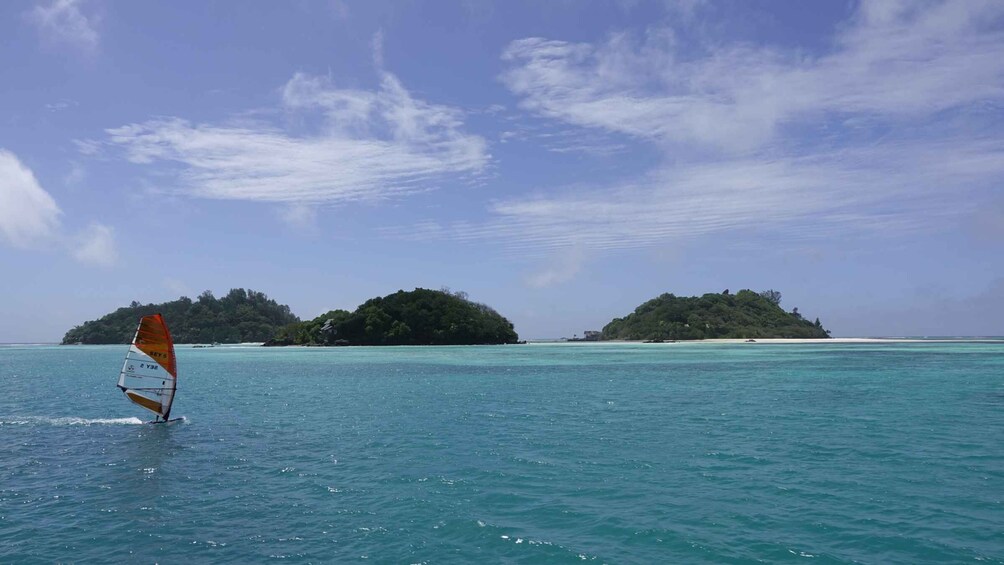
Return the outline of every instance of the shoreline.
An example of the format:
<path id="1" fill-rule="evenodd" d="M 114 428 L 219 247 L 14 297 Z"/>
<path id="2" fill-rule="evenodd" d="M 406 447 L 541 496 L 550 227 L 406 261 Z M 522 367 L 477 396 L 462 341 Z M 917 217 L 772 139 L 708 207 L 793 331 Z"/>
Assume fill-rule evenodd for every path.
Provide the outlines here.
<path id="1" fill-rule="evenodd" d="M 757 338 L 752 343 L 743 338 L 717 338 L 713 339 L 666 341 L 659 343 L 647 342 L 643 340 L 630 340 L 576 341 L 553 339 L 526 340 L 522 345 L 553 345 L 557 344 L 580 345 L 607 344 L 644 345 L 721 344 L 740 344 L 747 345 L 770 344 L 868 344 L 911 343 L 971 343 L 1004 344 L 1004 336 L 988 336 L 972 337 L 961 336 L 957 337 L 849 337 L 827 338 Z M 262 342 L 243 342 L 214 345 L 204 344 L 176 343 L 177 348 L 241 348 L 262 347 Z M 78 344 L 61 344 L 57 342 L 12 342 L 0 343 L 0 347 L 45 347 L 49 346 L 72 347 Z M 412 345 L 410 346 L 350 346 L 353 347 L 436 347 L 428 345 Z M 129 344 L 79 344 L 104 346 Z M 301 346 L 292 345 L 283 347 L 326 347 L 324 346 Z M 517 345 L 515 344 L 497 344 L 501 345 Z"/>
<path id="2" fill-rule="evenodd" d="M 702 344 L 743 344 L 747 345 L 768 344 L 868 344 L 891 343 L 1004 343 L 1004 337 L 935 337 L 931 338 L 909 337 L 839 337 L 837 338 L 757 338 L 752 342 L 748 342 L 746 338 L 721 338 L 697 340 L 681 340 L 673 341 L 667 340 L 661 343 L 654 343 L 641 340 L 570 341 L 554 340 L 528 340 L 527 344 L 553 344 L 557 343 L 580 344 L 634 344 L 657 345 Z"/>

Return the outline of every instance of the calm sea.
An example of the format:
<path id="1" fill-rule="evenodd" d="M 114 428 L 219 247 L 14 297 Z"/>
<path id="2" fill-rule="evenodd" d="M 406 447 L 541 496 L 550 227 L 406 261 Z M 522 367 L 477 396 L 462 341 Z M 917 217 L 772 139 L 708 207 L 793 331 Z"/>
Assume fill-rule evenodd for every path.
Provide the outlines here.
<path id="1" fill-rule="evenodd" d="M 415 348 L 179 348 L 179 390 L 173 414 L 186 420 L 170 426 L 143 425 L 148 416 L 114 388 L 126 346 L 0 347 L 0 562 L 231 563 L 266 562 L 487 563 L 680 563 L 803 562 L 816 563 L 1004 563 L 1004 344 L 588 344 Z"/>

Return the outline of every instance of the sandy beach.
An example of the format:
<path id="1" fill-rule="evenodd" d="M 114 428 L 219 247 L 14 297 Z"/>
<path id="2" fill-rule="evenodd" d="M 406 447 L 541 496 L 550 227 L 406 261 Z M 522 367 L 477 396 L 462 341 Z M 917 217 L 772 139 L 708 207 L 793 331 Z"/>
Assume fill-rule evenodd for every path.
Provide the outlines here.
<path id="1" fill-rule="evenodd" d="M 837 337 L 835 338 L 802 339 L 792 338 L 756 338 L 753 343 L 743 338 L 722 338 L 718 339 L 666 341 L 659 343 L 649 343 L 638 340 L 578 341 L 568 341 L 564 343 L 581 344 L 612 344 L 617 343 L 634 344 L 661 345 L 698 344 L 747 344 L 751 345 L 762 344 L 867 344 L 890 343 L 958 343 L 962 342 L 977 343 L 1004 343 L 1004 338 L 998 337 L 968 337 L 934 338 L 878 337 Z M 555 341 L 538 341 L 537 343 L 555 343 Z M 528 343 L 534 343 L 531 339 Z"/>

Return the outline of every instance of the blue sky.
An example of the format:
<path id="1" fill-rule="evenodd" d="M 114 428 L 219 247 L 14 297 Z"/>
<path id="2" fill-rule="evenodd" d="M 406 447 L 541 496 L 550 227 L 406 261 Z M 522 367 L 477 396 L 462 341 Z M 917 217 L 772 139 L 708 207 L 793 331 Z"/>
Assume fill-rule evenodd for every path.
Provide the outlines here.
<path id="1" fill-rule="evenodd" d="M 783 306 L 820 319 L 836 335 L 1004 335 L 1004 4 L 995 1 L 783 2 L 712 1 L 512 2 L 115 2 L 104 0 L 0 2 L 0 108 L 0 342 L 55 341 L 70 327 L 137 300 L 146 304 L 240 287 L 264 291 L 305 319 L 401 289 L 451 287 L 499 309 L 525 338 L 561 337 L 597 328 L 661 292 L 689 295 L 743 288 L 782 290 Z"/>

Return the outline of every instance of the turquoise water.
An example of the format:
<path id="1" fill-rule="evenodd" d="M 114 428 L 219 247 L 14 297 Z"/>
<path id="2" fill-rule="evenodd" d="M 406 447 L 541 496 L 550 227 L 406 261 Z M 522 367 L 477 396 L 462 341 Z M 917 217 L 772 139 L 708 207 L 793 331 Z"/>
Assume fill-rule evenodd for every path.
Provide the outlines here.
<path id="1" fill-rule="evenodd" d="M 179 391 L 173 414 L 186 420 L 169 426 L 141 425 L 148 417 L 114 387 L 126 346 L 0 347 L 0 562 L 181 562 L 574 563 L 585 561 L 620 563 L 810 562 L 815 563 L 1004 563 L 1004 344 L 920 344 L 730 345 L 692 344 L 579 344 L 438 348 L 179 348 Z"/>

